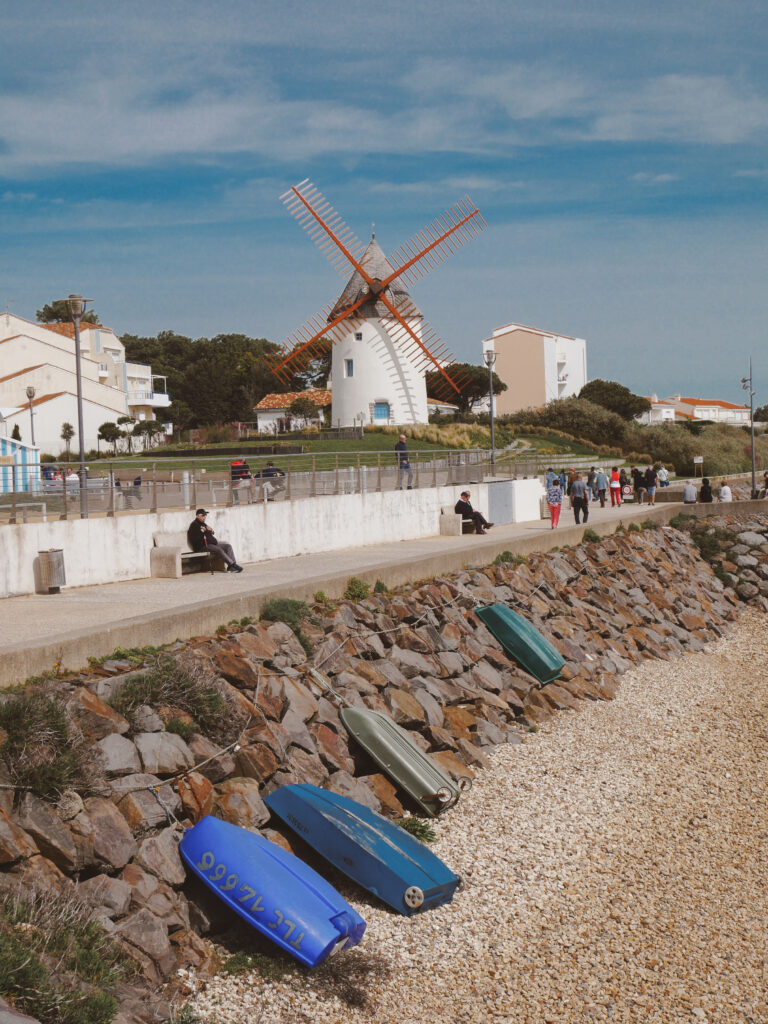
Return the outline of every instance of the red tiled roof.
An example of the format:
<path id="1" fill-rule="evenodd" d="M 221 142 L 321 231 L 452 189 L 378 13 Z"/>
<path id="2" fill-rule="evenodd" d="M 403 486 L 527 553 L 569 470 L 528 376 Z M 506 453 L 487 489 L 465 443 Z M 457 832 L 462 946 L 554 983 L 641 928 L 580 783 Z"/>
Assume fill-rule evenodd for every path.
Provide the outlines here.
<path id="1" fill-rule="evenodd" d="M 318 407 L 324 407 L 332 403 L 332 390 L 314 389 L 308 389 L 303 391 L 284 393 L 269 393 L 253 408 L 263 411 L 270 410 L 287 409 L 297 398 L 307 398 Z"/>
<path id="2" fill-rule="evenodd" d="M 65 322 L 42 323 L 37 325 L 60 334 L 74 339 L 74 324 Z M 81 322 L 80 328 L 81 332 L 88 329 L 99 329 L 110 330 L 99 324 L 93 324 L 89 322 Z"/>
<path id="3" fill-rule="evenodd" d="M 748 410 L 748 407 L 721 400 L 706 400 L 698 398 L 681 397 L 679 400 L 680 403 L 696 406 L 717 406 L 728 409 Z"/>

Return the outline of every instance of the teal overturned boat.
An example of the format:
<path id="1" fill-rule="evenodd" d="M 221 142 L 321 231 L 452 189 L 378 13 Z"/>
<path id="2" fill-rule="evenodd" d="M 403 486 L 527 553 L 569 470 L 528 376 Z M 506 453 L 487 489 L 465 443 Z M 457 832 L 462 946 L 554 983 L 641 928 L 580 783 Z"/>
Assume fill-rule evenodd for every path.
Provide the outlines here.
<path id="1" fill-rule="evenodd" d="M 356 801 L 310 784 L 293 784 L 280 787 L 264 798 L 266 805 L 330 863 L 386 903 L 400 914 L 407 915 L 437 907 L 451 900 L 460 879 L 433 853 L 400 826 Z"/>
<path id="2" fill-rule="evenodd" d="M 554 646 L 527 620 L 505 605 L 499 604 L 476 608 L 474 612 L 500 643 L 508 654 L 532 675 L 542 683 L 551 682 L 559 676 L 565 664 L 564 659 Z"/>

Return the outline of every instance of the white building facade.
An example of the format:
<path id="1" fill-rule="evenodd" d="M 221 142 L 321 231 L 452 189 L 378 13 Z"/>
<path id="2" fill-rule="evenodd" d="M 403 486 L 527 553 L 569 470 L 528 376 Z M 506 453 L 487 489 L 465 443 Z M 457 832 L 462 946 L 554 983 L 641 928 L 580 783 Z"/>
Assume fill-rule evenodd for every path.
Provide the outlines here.
<path id="1" fill-rule="evenodd" d="M 74 329 L 72 324 L 38 324 L 9 313 L 0 314 L 0 410 L 6 435 L 17 425 L 24 441 L 31 442 L 33 416 L 35 445 L 42 451 L 58 455 L 64 447 L 61 435 L 63 423 L 68 422 L 77 430 L 77 392 Z M 113 331 L 102 326 L 83 323 L 80 331 L 84 446 L 86 450 L 97 448 L 98 429 L 104 422 L 116 422 L 119 417 L 129 416 L 137 420 L 160 419 L 170 403 L 164 379 L 153 376 L 149 365 L 126 362 L 123 344 Z M 34 387 L 31 412 L 27 390 Z M 74 437 L 71 446 L 79 448 L 79 439 Z"/>
<path id="2" fill-rule="evenodd" d="M 492 349 L 496 354 L 494 371 L 507 386 L 507 390 L 494 398 L 495 412 L 499 415 L 512 413 L 522 409 L 542 406 L 554 400 L 576 396 L 587 382 L 586 340 L 579 338 L 562 335 L 519 324 L 512 323 L 496 329 L 491 336 L 483 341 L 483 350 Z"/>

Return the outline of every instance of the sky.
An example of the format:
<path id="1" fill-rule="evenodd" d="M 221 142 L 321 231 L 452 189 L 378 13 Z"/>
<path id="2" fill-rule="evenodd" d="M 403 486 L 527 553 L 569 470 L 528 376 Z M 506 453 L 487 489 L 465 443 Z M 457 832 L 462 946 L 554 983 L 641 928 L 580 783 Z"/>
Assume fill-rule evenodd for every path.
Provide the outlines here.
<path id="1" fill-rule="evenodd" d="M 588 376 L 617 380 L 637 392 L 747 400 L 740 383 L 752 355 L 756 405 L 768 403 L 768 244 L 768 18 L 759 0 L 539 1 L 335 0 L 132 2 L 29 0 L 0 10 L 0 307 L 31 319 L 42 304 L 75 291 L 92 298 L 102 321 L 120 333 L 152 335 L 165 329 L 196 337 L 234 331 L 279 342 L 340 294 L 345 281 L 286 212 L 278 196 L 309 177 L 361 240 L 368 240 L 372 223 L 384 252 L 390 253 L 467 194 L 479 208 L 488 228 L 410 289 L 411 294 L 444 343 L 460 361 L 481 362 L 481 340 L 510 321 L 587 339 Z"/>

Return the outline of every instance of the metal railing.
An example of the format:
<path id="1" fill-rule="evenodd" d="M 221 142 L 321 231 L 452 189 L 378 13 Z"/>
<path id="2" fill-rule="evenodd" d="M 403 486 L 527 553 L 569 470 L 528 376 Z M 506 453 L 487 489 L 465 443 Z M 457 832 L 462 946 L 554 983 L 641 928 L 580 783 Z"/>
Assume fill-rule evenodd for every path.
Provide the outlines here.
<path id="1" fill-rule="evenodd" d="M 593 459 L 541 456 L 528 452 L 498 451 L 494 468 L 488 449 L 461 450 L 410 450 L 410 470 L 399 470 L 393 451 L 345 451 L 279 456 L 253 456 L 244 451 L 241 457 L 247 463 L 252 477 L 233 481 L 231 467 L 233 456 L 190 458 L 179 466 L 180 459 L 144 456 L 88 463 L 84 502 L 89 516 L 111 516 L 203 507 L 225 507 L 256 502 L 289 501 L 310 497 L 442 486 L 468 486 L 490 478 L 524 478 L 541 475 L 551 463 L 555 468 L 597 464 Z M 39 476 L 22 489 L 16 465 L 3 468 L 11 471 L 11 485 L 0 497 L 0 525 L 56 518 L 64 520 L 80 516 L 81 479 L 63 464 L 43 464 Z M 278 475 L 271 475 L 267 463 L 275 462 Z"/>

